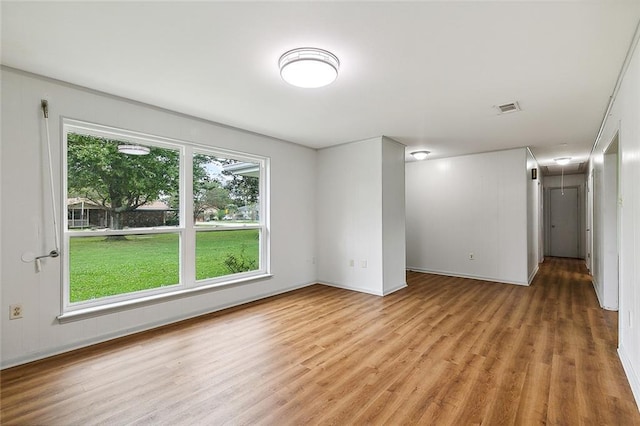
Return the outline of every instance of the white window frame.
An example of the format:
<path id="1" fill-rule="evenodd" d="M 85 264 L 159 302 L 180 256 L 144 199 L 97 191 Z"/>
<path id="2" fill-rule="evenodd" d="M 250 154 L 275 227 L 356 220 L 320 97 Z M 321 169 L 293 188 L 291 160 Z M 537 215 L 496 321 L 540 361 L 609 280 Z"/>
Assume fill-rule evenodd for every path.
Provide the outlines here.
<path id="1" fill-rule="evenodd" d="M 146 134 L 67 118 L 62 118 L 62 158 L 61 225 L 63 237 L 62 264 L 62 293 L 60 321 L 70 320 L 128 308 L 138 305 L 224 286 L 270 277 L 269 245 L 269 158 L 195 143 Z M 76 133 L 157 147 L 177 150 L 179 154 L 179 226 L 170 226 L 113 230 L 74 230 L 68 228 L 67 217 L 67 137 L 68 133 Z M 71 238 L 117 235 L 168 234 L 178 234 L 179 242 L 179 279 L 177 284 L 152 289 L 72 303 L 70 301 L 69 243 Z M 193 216 L 193 154 L 201 154 L 259 164 L 259 220 L 257 224 L 230 224 L 223 227 L 209 226 L 197 229 Z M 196 233 L 241 229 L 259 229 L 259 265 L 256 270 L 200 280 L 195 279 L 196 258 L 195 247 Z"/>
<path id="2" fill-rule="evenodd" d="M 266 194 L 267 170 L 265 163 L 266 159 L 262 157 L 252 156 L 245 154 L 232 154 L 213 148 L 196 148 L 191 151 L 190 159 L 191 163 L 190 168 L 192 174 L 193 167 L 193 156 L 197 154 L 237 160 L 250 163 L 258 164 L 259 168 L 259 209 L 258 213 L 260 219 L 257 224 L 238 224 L 232 223 L 221 226 L 215 226 L 208 225 L 200 227 L 196 227 L 193 221 L 193 202 L 189 202 L 191 210 L 188 217 L 192 224 L 190 231 L 193 230 L 194 252 L 195 254 L 195 241 L 197 232 L 212 232 L 257 229 L 259 230 L 259 264 L 257 270 L 227 275 L 199 280 L 196 279 L 195 262 L 193 262 L 194 268 L 191 275 L 192 280 L 202 285 L 213 285 L 224 282 L 229 280 L 229 277 L 240 279 L 253 276 L 257 273 L 258 275 L 268 274 L 267 262 L 268 252 L 262 239 L 267 237 L 267 228 L 263 218 L 267 216 L 266 202 L 263 202 L 263 194 Z M 190 183 L 193 184 L 193 176 L 191 175 Z M 193 195 L 193 187 L 189 193 Z"/>

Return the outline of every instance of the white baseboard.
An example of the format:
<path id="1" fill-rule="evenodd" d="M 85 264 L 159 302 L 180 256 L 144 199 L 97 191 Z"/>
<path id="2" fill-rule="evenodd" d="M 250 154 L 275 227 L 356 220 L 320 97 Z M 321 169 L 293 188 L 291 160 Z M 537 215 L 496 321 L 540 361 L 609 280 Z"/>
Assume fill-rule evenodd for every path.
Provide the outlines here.
<path id="1" fill-rule="evenodd" d="M 536 275 L 539 270 L 539 265 L 538 263 L 530 275 L 528 281 L 528 285 L 532 285 L 531 284 Z"/>
<path id="2" fill-rule="evenodd" d="M 118 332 L 109 333 L 93 338 L 36 352 L 30 353 L 24 356 L 0 361 L 0 370 L 24 364 L 90 346 L 133 334 L 150 330 L 160 327 L 230 308 L 292 291 L 312 285 L 317 284 L 317 281 L 300 284 L 275 291 L 257 295 L 208 309 L 192 312 L 184 316 L 177 316 L 145 324 L 141 326 L 117 331 Z"/>
<path id="3" fill-rule="evenodd" d="M 379 296 L 383 296 L 386 294 L 372 290 L 353 286 L 342 284 L 334 283 L 332 282 L 319 280 L 318 283 L 324 285 L 337 288 L 369 294 Z"/>
<path id="4" fill-rule="evenodd" d="M 336 288 L 364 293 L 379 296 L 385 296 L 407 287 L 406 282 L 400 283 L 399 285 L 395 286 L 388 290 L 381 292 L 376 291 L 348 285 L 325 281 L 318 281 L 318 284 L 324 285 Z"/>
<path id="5" fill-rule="evenodd" d="M 596 277 L 592 275 L 591 278 L 593 288 L 597 298 L 599 304 L 601 308 L 604 308 L 604 305 L 600 294 L 598 290 L 599 286 L 597 282 Z"/>
<path id="6" fill-rule="evenodd" d="M 529 285 L 529 283 L 516 281 L 505 280 L 493 277 L 489 277 L 467 274 L 463 274 L 454 272 L 446 271 L 432 270 L 416 267 L 409 267 L 408 265 L 407 270 L 412 271 L 431 274 L 447 276 L 479 280 L 507 284 L 527 286 Z"/>
<path id="7" fill-rule="evenodd" d="M 634 370 L 631 362 L 626 353 L 626 350 L 622 347 L 618 347 L 618 354 L 622 364 L 633 394 L 637 407 L 640 411 L 640 381 Z"/>
<path id="8" fill-rule="evenodd" d="M 384 291 L 383 293 L 385 296 L 390 294 L 407 287 L 406 281 L 398 285 L 393 287 L 390 289 Z"/>

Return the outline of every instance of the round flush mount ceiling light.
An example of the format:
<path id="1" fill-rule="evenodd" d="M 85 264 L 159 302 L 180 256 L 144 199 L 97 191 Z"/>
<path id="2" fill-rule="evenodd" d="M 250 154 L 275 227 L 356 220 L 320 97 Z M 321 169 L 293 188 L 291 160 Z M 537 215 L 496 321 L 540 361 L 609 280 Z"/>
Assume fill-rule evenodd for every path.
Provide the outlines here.
<path id="1" fill-rule="evenodd" d="M 572 157 L 562 157 L 558 158 L 555 158 L 554 161 L 559 165 L 566 165 L 570 162 L 571 158 Z"/>
<path id="2" fill-rule="evenodd" d="M 417 160 L 423 160 L 427 158 L 427 157 L 430 153 L 430 151 L 422 150 L 421 151 L 417 151 L 411 152 L 411 155 Z"/>
<path id="3" fill-rule="evenodd" d="M 321 49 L 313 48 L 298 48 L 286 52 L 280 57 L 279 62 L 280 74 L 284 81 L 295 86 L 305 88 L 319 88 L 330 84 L 337 78 L 340 63 L 337 57 L 330 52 Z"/>
<path id="4" fill-rule="evenodd" d="M 118 152 L 121 153 L 129 155 L 146 155 L 150 153 L 150 149 L 149 148 L 145 146 L 135 145 L 130 145 L 124 144 L 126 145 L 119 145 L 118 148 Z"/>

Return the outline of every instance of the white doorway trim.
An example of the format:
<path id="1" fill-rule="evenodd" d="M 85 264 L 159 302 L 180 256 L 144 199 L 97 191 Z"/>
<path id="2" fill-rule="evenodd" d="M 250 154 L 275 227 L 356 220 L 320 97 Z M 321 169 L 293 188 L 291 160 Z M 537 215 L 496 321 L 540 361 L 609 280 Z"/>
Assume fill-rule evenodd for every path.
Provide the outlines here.
<path id="1" fill-rule="evenodd" d="M 603 264 L 603 294 L 602 307 L 609 310 L 617 310 L 619 306 L 619 287 L 620 279 L 619 275 L 620 267 L 619 253 L 620 243 L 620 219 L 621 211 L 620 207 L 619 180 L 620 161 L 619 150 L 619 135 L 617 131 L 610 143 L 603 151 L 604 158 L 603 171 L 604 184 L 601 196 L 603 206 L 602 211 L 603 215 L 602 222 Z"/>

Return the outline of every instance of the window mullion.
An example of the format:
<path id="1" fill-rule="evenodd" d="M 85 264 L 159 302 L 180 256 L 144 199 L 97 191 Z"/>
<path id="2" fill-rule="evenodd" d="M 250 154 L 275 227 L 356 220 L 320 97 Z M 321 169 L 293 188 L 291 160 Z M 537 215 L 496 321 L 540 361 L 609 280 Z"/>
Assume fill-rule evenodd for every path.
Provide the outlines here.
<path id="1" fill-rule="evenodd" d="M 181 227 L 184 229 L 181 244 L 181 261 L 182 281 L 183 285 L 190 286 L 194 285 L 196 280 L 195 263 L 195 240 L 196 238 L 194 226 L 193 197 L 193 148 L 186 145 L 181 163 L 181 210 L 183 214 L 181 218 Z"/>

